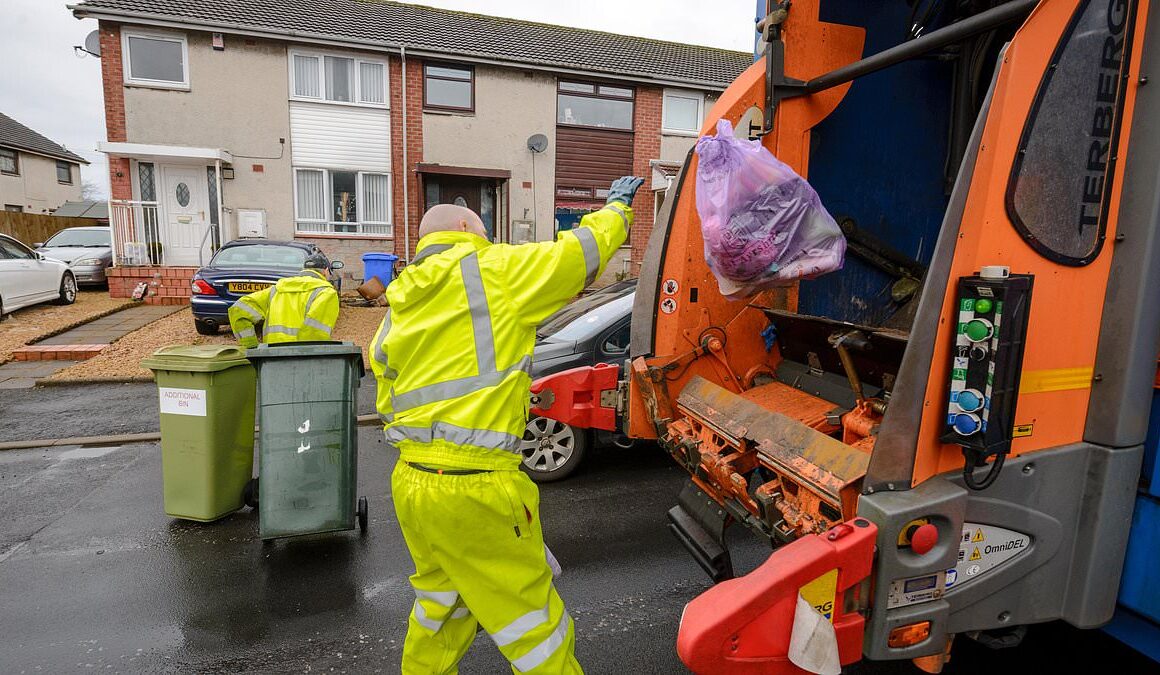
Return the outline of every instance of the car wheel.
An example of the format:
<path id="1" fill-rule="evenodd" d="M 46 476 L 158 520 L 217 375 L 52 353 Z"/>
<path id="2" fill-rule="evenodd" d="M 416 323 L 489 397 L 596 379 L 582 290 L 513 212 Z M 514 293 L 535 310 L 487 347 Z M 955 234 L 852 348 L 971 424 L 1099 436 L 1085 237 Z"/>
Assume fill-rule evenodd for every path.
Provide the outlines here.
<path id="1" fill-rule="evenodd" d="M 62 278 L 59 290 L 59 297 L 55 304 L 62 305 L 70 305 L 75 302 L 77 295 L 77 284 L 75 278 L 71 272 L 66 272 Z"/>
<path id="2" fill-rule="evenodd" d="M 532 479 L 537 482 L 549 482 L 563 479 L 572 474 L 582 462 L 588 445 L 588 435 L 586 431 L 552 419 L 541 417 L 533 417 L 527 424 L 521 444 L 522 466 Z"/>
<path id="3" fill-rule="evenodd" d="M 199 335 L 208 336 L 217 335 L 219 332 L 219 328 L 217 324 L 200 321 L 195 319 L 194 322 L 196 331 Z"/>

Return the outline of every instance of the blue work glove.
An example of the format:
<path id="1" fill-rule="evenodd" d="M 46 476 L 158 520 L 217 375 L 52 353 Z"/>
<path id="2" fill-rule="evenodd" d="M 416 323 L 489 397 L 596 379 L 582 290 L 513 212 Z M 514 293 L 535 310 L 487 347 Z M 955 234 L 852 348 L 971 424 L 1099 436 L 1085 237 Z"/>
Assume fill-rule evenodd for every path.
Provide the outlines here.
<path id="1" fill-rule="evenodd" d="M 606 203 L 619 202 L 623 203 L 627 206 L 631 206 L 633 200 L 636 192 L 643 183 L 643 178 L 632 176 L 624 176 L 614 181 L 611 185 Z"/>

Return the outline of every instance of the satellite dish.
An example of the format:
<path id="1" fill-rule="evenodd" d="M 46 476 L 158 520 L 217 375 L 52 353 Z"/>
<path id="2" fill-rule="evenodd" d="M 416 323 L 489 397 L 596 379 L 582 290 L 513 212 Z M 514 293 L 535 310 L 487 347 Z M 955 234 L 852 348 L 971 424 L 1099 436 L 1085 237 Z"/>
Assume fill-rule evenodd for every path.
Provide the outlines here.
<path id="1" fill-rule="evenodd" d="M 546 135 L 542 134 L 534 134 L 527 139 L 527 148 L 534 153 L 540 153 L 545 151 L 548 146 L 548 139 Z"/>
<path id="2" fill-rule="evenodd" d="M 84 43 L 84 50 L 96 57 L 101 57 L 101 51 L 99 30 L 92 30 L 86 37 Z"/>

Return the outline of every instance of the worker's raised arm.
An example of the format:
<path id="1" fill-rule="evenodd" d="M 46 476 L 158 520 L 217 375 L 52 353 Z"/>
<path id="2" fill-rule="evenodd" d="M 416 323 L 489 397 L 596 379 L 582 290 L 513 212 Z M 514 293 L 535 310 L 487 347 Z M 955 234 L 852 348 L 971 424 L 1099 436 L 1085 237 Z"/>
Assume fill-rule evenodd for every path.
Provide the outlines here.
<path id="1" fill-rule="evenodd" d="M 256 329 L 258 323 L 264 322 L 268 313 L 270 292 L 273 286 L 244 296 L 234 303 L 228 310 L 231 330 L 241 346 L 247 348 L 257 347 L 260 341 Z"/>
<path id="2" fill-rule="evenodd" d="M 606 205 L 602 209 L 585 215 L 577 228 L 560 233 L 555 242 L 544 242 L 511 247 L 505 264 L 509 296 L 519 308 L 521 318 L 528 324 L 537 325 L 598 278 L 608 262 L 620 246 L 626 241 L 633 218 L 631 202 L 643 179 L 629 176 L 613 182 Z"/>
<path id="3" fill-rule="evenodd" d="M 385 423 L 393 417 L 393 410 L 391 396 L 384 393 L 390 391 L 398 373 L 389 366 L 386 345 L 387 338 L 391 325 L 391 311 L 389 307 L 368 348 L 370 354 L 371 368 L 376 378 L 379 395 L 377 397 L 377 410 Z"/>

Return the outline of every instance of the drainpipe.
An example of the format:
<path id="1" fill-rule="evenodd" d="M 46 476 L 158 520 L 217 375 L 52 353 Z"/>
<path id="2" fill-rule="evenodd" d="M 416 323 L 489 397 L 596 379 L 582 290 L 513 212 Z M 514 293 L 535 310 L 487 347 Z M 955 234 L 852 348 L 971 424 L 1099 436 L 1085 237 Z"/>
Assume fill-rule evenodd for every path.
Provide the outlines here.
<path id="1" fill-rule="evenodd" d="M 407 82 L 407 66 L 405 45 L 400 47 L 402 75 L 402 148 L 404 181 L 403 185 L 404 207 L 403 213 L 404 219 L 404 260 L 408 265 L 411 259 L 410 252 L 409 221 L 409 173 L 408 148 L 409 144 L 407 118 L 408 113 Z"/>

